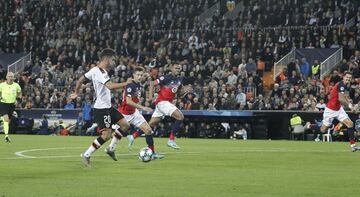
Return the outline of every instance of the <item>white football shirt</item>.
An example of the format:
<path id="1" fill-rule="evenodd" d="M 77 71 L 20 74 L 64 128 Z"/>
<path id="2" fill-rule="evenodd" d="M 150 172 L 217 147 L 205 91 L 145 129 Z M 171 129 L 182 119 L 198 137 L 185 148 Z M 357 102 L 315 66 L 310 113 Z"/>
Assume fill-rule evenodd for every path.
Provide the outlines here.
<path id="1" fill-rule="evenodd" d="M 95 101 L 94 108 L 98 109 L 111 108 L 111 94 L 110 89 L 108 89 L 105 85 L 105 83 L 109 81 L 110 79 L 106 70 L 100 68 L 96 66 L 92 68 L 86 73 L 84 75 L 87 79 L 91 80 L 93 84 L 95 92 Z"/>

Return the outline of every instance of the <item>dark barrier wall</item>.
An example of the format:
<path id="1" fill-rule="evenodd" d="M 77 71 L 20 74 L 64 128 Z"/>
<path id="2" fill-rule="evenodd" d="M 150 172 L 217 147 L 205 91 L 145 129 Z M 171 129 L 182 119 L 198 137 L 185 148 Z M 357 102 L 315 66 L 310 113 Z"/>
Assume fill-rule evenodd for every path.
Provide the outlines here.
<path id="1" fill-rule="evenodd" d="M 308 63 L 311 65 L 314 63 L 314 60 L 318 60 L 321 62 L 322 62 L 328 58 L 331 55 L 336 52 L 339 48 L 332 48 L 320 49 L 318 48 L 314 49 L 302 48 L 300 49 L 296 49 L 295 51 L 296 55 L 295 53 L 296 60 L 297 59 L 301 60 L 302 58 L 306 57 Z"/>
<path id="2" fill-rule="evenodd" d="M 216 122 L 226 122 L 231 123 L 242 122 L 246 122 L 250 124 L 252 128 L 251 139 L 290 139 L 289 123 L 291 116 L 295 113 L 299 115 L 304 121 L 314 123 L 315 119 L 320 120 L 322 119 L 322 113 L 320 112 L 287 111 L 213 111 L 191 110 L 183 110 L 185 117 L 185 121 L 198 122 L 205 122 L 209 123 Z M 76 119 L 80 110 L 52 110 L 34 109 L 32 110 L 18 110 L 19 117 L 24 118 L 41 119 L 44 113 L 51 119 Z M 357 119 L 357 114 L 349 114 L 350 118 L 354 121 Z M 144 116 L 148 121 L 152 115 L 149 113 L 143 113 Z"/>

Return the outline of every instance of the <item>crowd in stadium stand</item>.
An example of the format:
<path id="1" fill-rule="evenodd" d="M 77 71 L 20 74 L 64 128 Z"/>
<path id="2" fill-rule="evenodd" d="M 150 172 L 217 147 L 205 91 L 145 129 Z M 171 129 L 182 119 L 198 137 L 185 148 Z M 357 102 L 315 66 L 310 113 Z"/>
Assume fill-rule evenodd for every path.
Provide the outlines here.
<path id="1" fill-rule="evenodd" d="M 356 50 L 360 48 L 360 5 L 359 1 L 343 0 L 314 0 L 298 1 L 288 0 L 244 1 L 244 9 L 233 22 L 218 15 L 214 15 L 210 23 L 201 24 L 198 15 L 216 2 L 209 0 L 126 0 L 118 1 L 112 0 L 74 1 L 17 1 L 0 1 L 0 53 L 32 52 L 33 58 L 19 78 L 19 82 L 23 89 L 23 99 L 17 103 L 17 108 L 80 108 L 86 103 L 91 103 L 93 95 L 90 83 L 80 97 L 73 101 L 67 99 L 75 84 L 75 80 L 98 61 L 97 53 L 104 48 L 114 48 L 118 54 L 117 66 L 109 72 L 113 81 L 124 82 L 130 74 L 133 67 L 142 66 L 150 69 L 157 68 L 160 75 L 165 74 L 170 63 L 179 62 L 183 65 L 181 75 L 186 77 L 185 83 L 191 85 L 194 91 L 175 101 L 179 109 L 227 110 L 231 109 L 266 110 L 291 110 L 322 111 L 331 87 L 339 80 L 342 72 L 349 69 L 355 76 L 349 93 L 354 104 L 360 102 L 360 88 L 355 78 L 360 78 L 359 64 L 360 52 Z M 292 61 L 274 86 L 270 91 L 264 91 L 262 77 L 264 73 L 271 71 L 274 63 L 289 52 L 293 48 L 331 48 L 344 47 L 344 59 L 338 70 L 333 72 L 329 80 L 320 81 L 318 72 L 313 74 L 311 68 L 319 62 L 307 62 L 306 59 Z M 147 99 L 147 82 L 144 82 L 142 105 L 151 106 L 153 102 Z M 114 92 L 114 104 L 121 103 L 121 92 Z M 344 24 L 354 16 L 354 25 L 345 29 Z"/>

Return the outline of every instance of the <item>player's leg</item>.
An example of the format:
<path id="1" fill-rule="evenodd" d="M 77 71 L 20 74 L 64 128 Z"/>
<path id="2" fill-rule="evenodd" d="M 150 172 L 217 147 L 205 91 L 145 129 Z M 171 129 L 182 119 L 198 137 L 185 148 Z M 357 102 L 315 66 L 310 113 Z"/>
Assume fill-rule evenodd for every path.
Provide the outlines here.
<path id="1" fill-rule="evenodd" d="M 125 119 L 129 125 L 129 129 L 131 124 L 132 125 L 134 126 L 135 114 L 136 113 L 129 115 L 123 115 Z M 126 136 L 128 140 L 128 148 L 130 151 L 134 143 L 134 139 L 136 139 L 132 136 L 134 135 L 129 135 L 129 134 Z M 137 131 L 133 132 L 134 133 Z"/>
<path id="2" fill-rule="evenodd" d="M 143 116 L 137 111 L 134 114 L 133 125 L 134 125 L 142 130 L 145 134 L 145 139 L 148 146 L 153 152 L 152 159 L 160 159 L 164 158 L 164 156 L 160 154 L 159 154 L 155 151 L 155 147 L 153 137 L 153 131 L 149 124 L 148 124 Z"/>
<path id="3" fill-rule="evenodd" d="M 5 136 L 4 140 L 6 141 L 4 142 L 10 142 L 9 133 L 9 125 L 12 115 L 15 110 L 15 105 L 13 104 L 5 104 L 4 109 L 6 110 L 3 117 L 3 127 Z M 2 106 L 0 106 L 0 107 L 4 107 Z"/>
<path id="4" fill-rule="evenodd" d="M 328 126 L 324 124 L 322 124 L 320 128 L 320 132 L 323 133 L 327 132 L 327 131 L 329 127 L 330 126 Z"/>
<path id="5" fill-rule="evenodd" d="M 175 120 L 175 121 L 172 126 L 172 132 L 171 130 L 168 143 L 168 147 L 169 146 L 175 149 L 179 149 L 180 147 L 176 144 L 174 140 L 175 140 L 175 134 L 179 133 L 182 124 L 184 119 L 184 115 L 182 113 L 179 109 L 176 109 L 171 115 Z"/>
<path id="6" fill-rule="evenodd" d="M 135 130 L 132 134 L 133 135 L 127 135 L 132 137 L 129 138 L 135 139 L 142 135 L 143 134 L 145 133 L 140 129 Z"/>
<path id="7" fill-rule="evenodd" d="M 3 120 L 3 128 L 5 136 L 4 140 L 6 141 L 4 142 L 10 142 L 10 139 L 8 134 L 9 132 L 9 125 L 10 119 L 8 114 L 6 114 L 2 116 Z"/>
<path id="8" fill-rule="evenodd" d="M 121 128 L 120 124 L 121 125 L 126 128 L 127 124 L 128 125 L 127 121 L 124 118 L 120 120 L 115 124 L 113 124 L 112 128 L 114 132 L 113 132 L 111 141 L 109 145 L 105 150 L 105 153 L 109 155 L 114 161 L 116 161 L 118 160 L 116 156 L 115 152 L 117 145 L 123 136 L 126 135 L 120 128 Z"/>
<path id="9" fill-rule="evenodd" d="M 114 152 L 116 149 L 118 142 L 121 140 L 122 136 L 127 136 L 127 133 L 130 127 L 129 123 L 128 122 L 125 118 L 120 112 L 113 108 L 111 108 L 111 113 L 113 118 L 113 122 L 111 122 L 120 126 L 117 130 L 116 128 L 111 141 L 108 147 L 108 148 L 105 149 L 105 151 L 113 160 L 117 161 L 117 158 Z"/>
<path id="10" fill-rule="evenodd" d="M 152 135 L 152 130 L 150 126 L 148 124 L 145 119 L 140 113 L 138 110 L 134 110 L 136 111 L 133 114 L 129 115 L 124 115 L 126 119 L 130 124 L 131 125 L 135 126 L 139 130 L 135 130 L 132 135 L 128 135 L 127 137 L 128 141 L 128 149 L 131 150 L 133 145 L 136 138 L 144 133 L 142 129 L 140 128 L 142 128 L 146 129 L 145 133 L 147 134 L 145 135 Z M 146 123 L 149 128 L 146 128 L 146 125 L 142 125 Z M 150 149 L 150 144 L 149 147 Z M 153 146 L 152 144 L 151 146 Z"/>
<path id="11" fill-rule="evenodd" d="M 128 143 L 128 149 L 131 150 L 135 140 L 137 138 L 143 134 L 145 133 L 140 129 L 136 129 L 138 130 L 133 131 L 132 135 L 127 135 Z"/>
<path id="12" fill-rule="evenodd" d="M 121 138 L 125 136 L 128 136 L 128 131 L 130 127 L 129 121 L 132 119 L 132 116 L 123 116 L 119 111 L 112 107 L 111 112 L 114 122 L 113 121 L 114 125 L 116 123 L 119 127 L 116 128 L 112 139 L 110 144 L 109 144 L 108 148 L 105 149 L 105 151 L 113 160 L 117 161 L 117 158 L 114 152 L 115 152 L 117 145 Z"/>
<path id="13" fill-rule="evenodd" d="M 153 128 L 158 125 L 161 121 L 163 116 L 164 116 L 163 112 L 162 112 L 157 108 L 159 107 L 156 107 L 149 122 L 147 123 L 149 124 L 151 128 Z M 138 137 L 142 135 L 143 131 L 141 129 L 139 130 L 138 130 L 134 132 L 133 131 L 132 137 L 131 135 L 128 139 L 130 144 L 130 140 L 136 139 Z"/>
<path id="14" fill-rule="evenodd" d="M 137 126 L 145 133 L 145 139 L 148 146 L 153 152 L 152 159 L 160 159 L 164 158 L 164 156 L 160 154 L 155 151 L 155 147 L 153 137 L 153 132 L 149 124 L 146 121 L 141 124 L 142 125 Z"/>
<path id="15" fill-rule="evenodd" d="M 104 129 L 100 129 L 101 135 L 93 141 L 93 142 L 90 146 L 81 156 L 85 165 L 86 166 L 90 166 L 90 158 L 93 153 L 98 149 L 109 139 L 110 139 L 111 133 L 111 129 L 109 128 L 102 128 Z"/>
<path id="16" fill-rule="evenodd" d="M 323 113 L 323 118 L 322 123 L 320 128 L 320 132 L 322 133 L 326 133 L 328 129 L 332 124 L 334 117 L 335 117 L 337 116 L 337 112 L 329 109 L 329 108 L 326 107 Z"/>
<path id="17" fill-rule="evenodd" d="M 360 150 L 360 148 L 356 146 L 355 132 L 354 128 L 354 124 L 349 117 L 341 121 L 344 125 L 346 125 L 349 138 L 349 141 L 351 149 L 354 152 Z"/>
<path id="18" fill-rule="evenodd" d="M 349 137 L 349 141 L 351 149 L 351 151 L 356 152 L 354 151 L 360 150 L 356 145 L 355 134 L 354 128 L 354 124 L 351 120 L 348 115 L 342 107 L 341 107 L 337 114 L 336 118 L 347 127 L 347 132 Z"/>
<path id="19" fill-rule="evenodd" d="M 110 114 L 109 109 L 94 109 L 94 114 L 95 122 L 97 123 L 99 128 L 101 132 L 101 136 L 95 139 L 88 149 L 82 154 L 81 155 L 83 162 L 86 166 L 90 166 L 90 158 L 93 153 L 103 145 L 106 141 L 110 139 L 111 135 L 111 118 Z"/>

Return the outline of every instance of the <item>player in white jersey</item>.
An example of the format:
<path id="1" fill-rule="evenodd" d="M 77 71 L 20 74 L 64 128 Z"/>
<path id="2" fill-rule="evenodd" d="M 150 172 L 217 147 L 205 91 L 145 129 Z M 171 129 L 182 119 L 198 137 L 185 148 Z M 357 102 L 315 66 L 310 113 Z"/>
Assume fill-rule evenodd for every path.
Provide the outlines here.
<path id="1" fill-rule="evenodd" d="M 111 94 L 110 90 L 115 89 L 120 89 L 126 86 L 128 83 L 114 83 L 110 81 L 110 77 L 108 76 L 107 69 L 115 63 L 114 60 L 117 54 L 111 49 L 105 49 L 101 51 L 99 57 L 100 61 L 96 66 L 92 68 L 86 73 L 80 77 L 76 84 L 75 92 L 69 96 L 74 100 L 78 95 L 82 85 L 82 83 L 88 80 L 92 81 L 94 87 L 96 98 L 93 108 L 94 116 L 94 121 L 98 124 L 101 134 L 83 154 L 81 154 L 82 159 L 85 166 L 90 166 L 90 158 L 91 154 L 99 148 L 107 141 L 111 138 L 111 125 L 116 124 L 120 125 L 121 129 L 117 130 L 114 134 L 113 139 L 110 144 L 110 145 L 105 151 L 108 155 L 112 157 L 115 161 L 117 160 L 116 156 L 114 152 L 116 145 L 121 138 L 126 133 L 129 128 L 129 125 L 120 112 L 113 108 L 111 104 Z"/>

